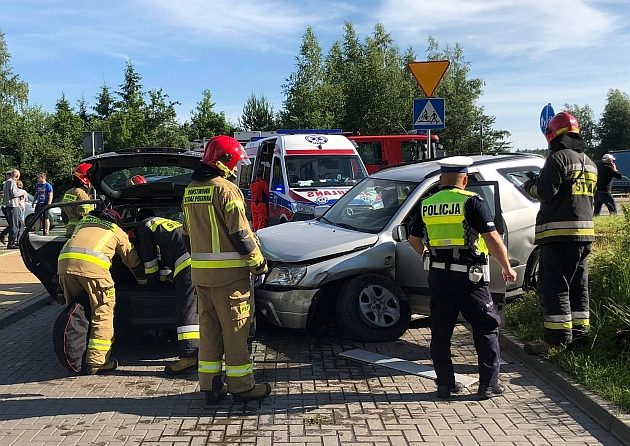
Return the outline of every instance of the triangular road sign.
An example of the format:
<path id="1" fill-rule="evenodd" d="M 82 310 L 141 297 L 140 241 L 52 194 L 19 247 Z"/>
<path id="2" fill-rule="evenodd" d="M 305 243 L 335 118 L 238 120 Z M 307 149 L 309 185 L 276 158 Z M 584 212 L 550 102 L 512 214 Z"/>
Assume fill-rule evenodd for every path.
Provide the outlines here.
<path id="1" fill-rule="evenodd" d="M 432 97 L 432 96 L 443 77 L 450 64 L 449 60 L 438 60 L 434 61 L 414 62 L 408 62 L 408 67 L 420 87 L 423 91 L 426 97 Z"/>
<path id="2" fill-rule="evenodd" d="M 414 125 L 445 125 L 441 118 L 429 99 L 423 109 L 420 113 L 417 119 L 414 123 Z"/>

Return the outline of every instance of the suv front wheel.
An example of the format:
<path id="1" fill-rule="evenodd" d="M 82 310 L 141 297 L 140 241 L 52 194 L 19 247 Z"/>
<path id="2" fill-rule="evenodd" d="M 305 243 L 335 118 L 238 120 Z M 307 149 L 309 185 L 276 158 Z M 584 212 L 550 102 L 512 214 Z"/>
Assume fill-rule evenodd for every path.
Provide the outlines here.
<path id="1" fill-rule="evenodd" d="M 410 309 L 402 291 L 391 279 L 377 274 L 369 274 L 356 277 L 351 280 L 342 288 L 337 300 L 336 309 L 337 325 L 343 329 L 353 340 L 364 342 L 383 342 L 397 339 L 408 329 L 411 319 Z"/>

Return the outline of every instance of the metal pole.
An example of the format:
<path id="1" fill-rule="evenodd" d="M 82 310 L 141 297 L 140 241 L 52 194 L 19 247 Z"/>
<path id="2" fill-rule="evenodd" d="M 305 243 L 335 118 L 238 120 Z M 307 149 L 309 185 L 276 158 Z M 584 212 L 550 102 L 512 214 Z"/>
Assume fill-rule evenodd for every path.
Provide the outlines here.
<path id="1" fill-rule="evenodd" d="M 480 122 L 480 155 L 483 155 L 483 124 L 484 123 Z"/>
<path id="2" fill-rule="evenodd" d="M 91 133 L 92 151 L 92 156 L 95 156 L 95 133 L 93 130 Z M 94 199 L 98 198 L 97 197 L 97 194 L 95 188 L 93 191 Z"/>
<path id="3" fill-rule="evenodd" d="M 435 154 L 433 153 L 431 141 L 431 130 L 429 129 L 427 129 L 427 150 L 428 158 L 430 159 L 435 158 Z"/>

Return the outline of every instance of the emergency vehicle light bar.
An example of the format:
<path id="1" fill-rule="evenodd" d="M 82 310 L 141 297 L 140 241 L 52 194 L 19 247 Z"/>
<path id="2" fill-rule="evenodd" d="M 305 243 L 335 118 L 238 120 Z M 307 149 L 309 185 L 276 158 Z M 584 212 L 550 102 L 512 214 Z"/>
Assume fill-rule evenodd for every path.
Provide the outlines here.
<path id="1" fill-rule="evenodd" d="M 341 134 L 344 132 L 339 127 L 335 129 L 280 129 L 275 132 L 278 134 Z"/>

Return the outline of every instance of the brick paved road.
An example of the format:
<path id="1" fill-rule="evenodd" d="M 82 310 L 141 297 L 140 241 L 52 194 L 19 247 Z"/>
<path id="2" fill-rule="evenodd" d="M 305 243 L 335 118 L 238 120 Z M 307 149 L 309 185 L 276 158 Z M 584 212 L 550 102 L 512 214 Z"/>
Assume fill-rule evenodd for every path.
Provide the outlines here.
<path id="1" fill-rule="evenodd" d="M 196 445 L 211 444 L 302 445 L 468 445 L 619 445 L 616 441 L 589 418 L 521 366 L 507 357 L 502 377 L 507 386 L 506 396 L 479 403 L 471 392 L 450 401 L 435 401 L 435 384 L 431 381 L 340 358 L 337 353 L 348 349 L 362 348 L 428 364 L 428 329 L 420 326 L 412 329 L 399 342 L 365 345 L 341 341 L 334 334 L 318 338 L 270 328 L 263 329 L 255 349 L 259 377 L 274 382 L 274 396 L 261 403 L 233 404 L 229 398 L 222 405 L 212 409 L 203 408 L 195 377 L 168 380 L 158 372 L 174 351 L 169 343 L 133 336 L 134 345 L 117 345 L 117 355 L 123 365 L 113 376 L 69 377 L 57 363 L 51 348 L 50 334 L 53 321 L 61 306 L 46 307 L 0 331 L 0 445 Z M 458 373 L 474 373 L 475 361 L 471 348 L 472 340 L 465 328 L 459 328 L 454 339 Z"/>

